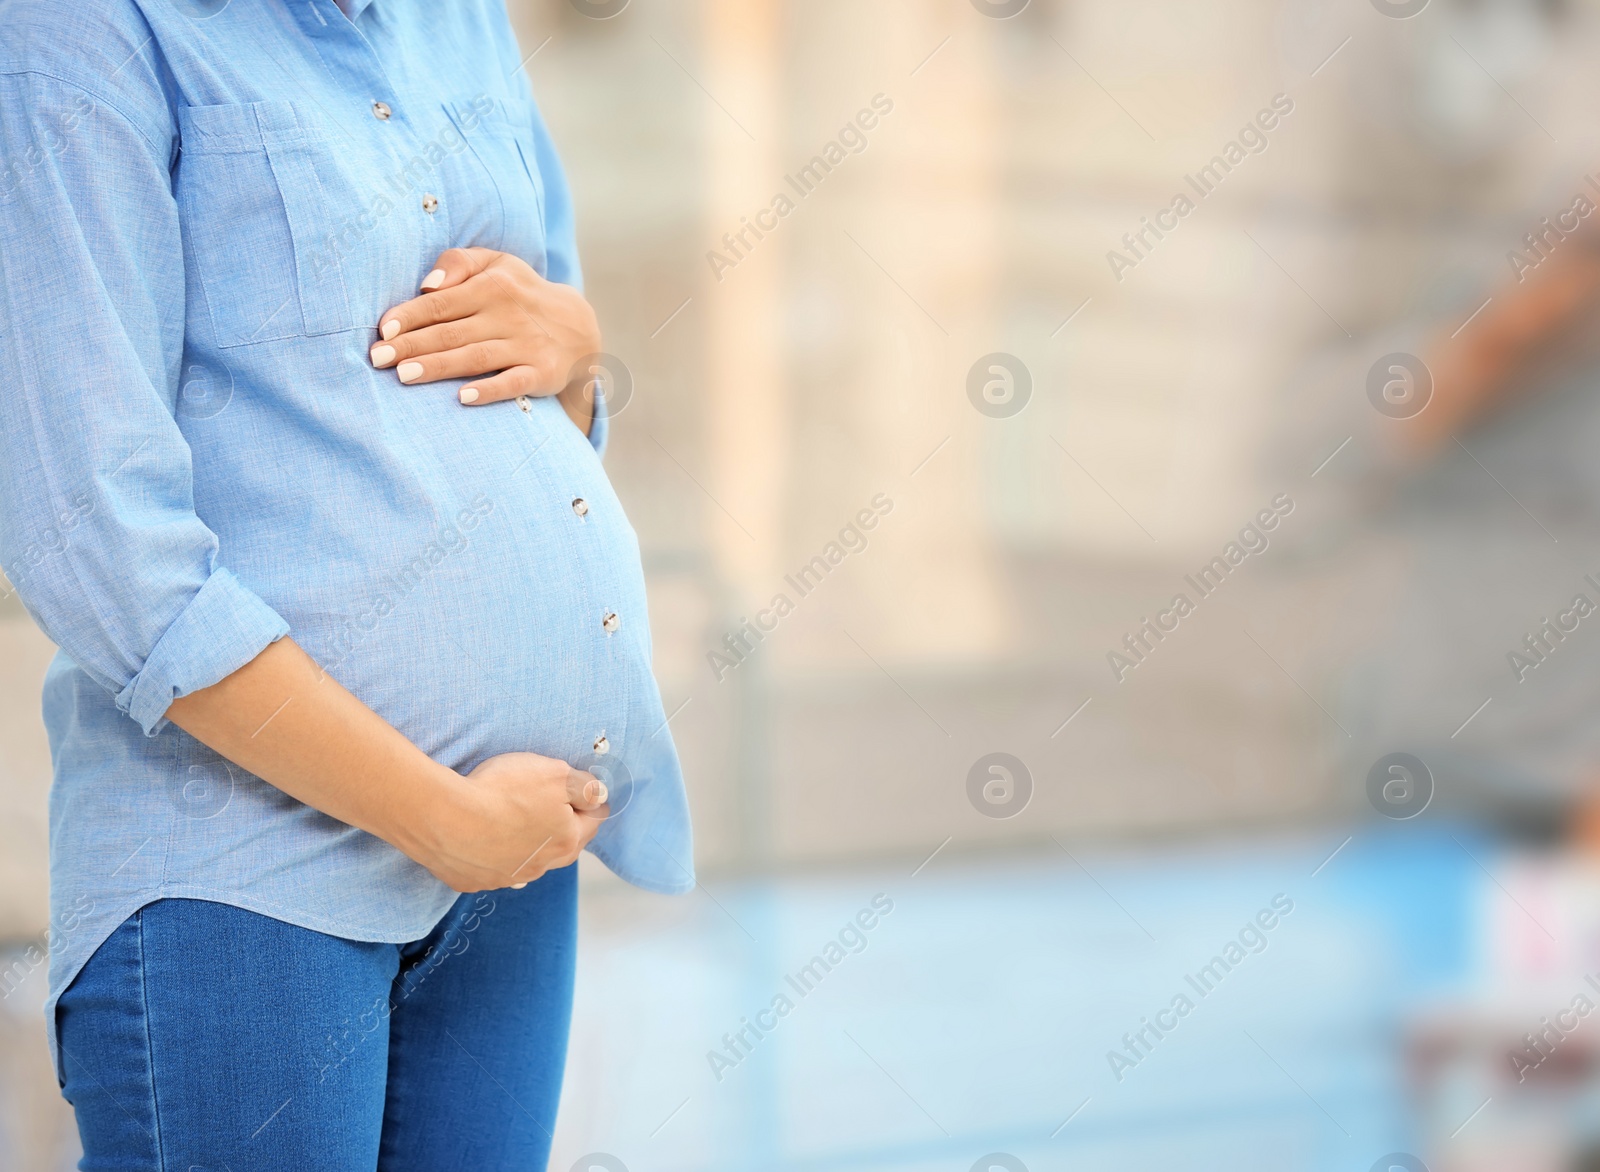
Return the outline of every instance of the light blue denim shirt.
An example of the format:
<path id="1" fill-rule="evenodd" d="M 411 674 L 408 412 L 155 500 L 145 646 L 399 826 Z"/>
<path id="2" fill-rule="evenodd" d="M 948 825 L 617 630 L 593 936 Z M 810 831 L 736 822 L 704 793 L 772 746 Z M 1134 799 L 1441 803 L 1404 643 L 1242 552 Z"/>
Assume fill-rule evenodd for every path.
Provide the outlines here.
<path id="1" fill-rule="evenodd" d="M 552 398 L 461 407 L 455 381 L 408 388 L 367 361 L 380 314 L 410 297 L 446 247 L 485 246 L 517 254 L 552 280 L 580 285 L 569 192 L 500 0 L 353 0 L 349 17 L 330 0 L 0 0 L 0 561 L 32 616 L 61 649 L 46 678 L 43 709 L 52 744 L 50 1026 L 56 997 L 112 929 L 143 904 L 162 897 L 210 898 L 344 938 L 401 942 L 427 933 L 455 894 L 389 844 L 311 809 L 225 761 L 164 719 L 171 700 L 219 681 L 286 634 L 433 759 L 464 772 L 496 753 L 530 750 L 593 768 L 612 781 L 614 811 L 590 849 L 626 881 L 660 892 L 693 887 L 689 823 L 680 770 L 655 680 L 637 541 L 600 463 L 606 419 L 586 438 Z"/>

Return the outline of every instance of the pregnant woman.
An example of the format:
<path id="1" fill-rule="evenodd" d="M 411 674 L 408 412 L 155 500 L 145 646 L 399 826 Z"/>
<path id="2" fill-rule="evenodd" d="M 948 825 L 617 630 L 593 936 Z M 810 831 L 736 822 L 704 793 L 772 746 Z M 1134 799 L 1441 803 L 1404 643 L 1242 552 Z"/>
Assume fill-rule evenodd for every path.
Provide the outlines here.
<path id="1" fill-rule="evenodd" d="M 688 819 L 679 767 L 654 679 L 637 542 L 599 462 L 609 423 L 592 374 L 599 330 L 581 292 L 569 193 L 499 0 L 6 0 L 0 16 L 0 561 L 35 620 L 60 648 L 43 687 L 53 758 L 50 1046 L 92 1170 L 537 1169 L 549 1159 L 573 993 L 577 853 L 586 847 L 627 881 L 661 893 L 692 888 Z"/>

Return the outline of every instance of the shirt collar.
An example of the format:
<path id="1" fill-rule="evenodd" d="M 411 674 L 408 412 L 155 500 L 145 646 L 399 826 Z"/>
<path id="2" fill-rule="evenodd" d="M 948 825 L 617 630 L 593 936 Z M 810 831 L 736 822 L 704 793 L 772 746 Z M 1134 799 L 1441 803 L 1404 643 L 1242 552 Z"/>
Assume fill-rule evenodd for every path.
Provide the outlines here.
<path id="1" fill-rule="evenodd" d="M 349 18 L 353 23 L 374 0 L 336 0 L 346 13 Z"/>

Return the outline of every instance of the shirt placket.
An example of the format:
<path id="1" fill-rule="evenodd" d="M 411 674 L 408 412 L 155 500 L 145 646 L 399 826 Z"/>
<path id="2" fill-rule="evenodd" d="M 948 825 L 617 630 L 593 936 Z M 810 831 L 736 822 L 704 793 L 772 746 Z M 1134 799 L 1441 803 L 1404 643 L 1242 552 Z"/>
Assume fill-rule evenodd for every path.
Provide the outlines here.
<path id="1" fill-rule="evenodd" d="M 430 109 L 426 99 L 401 93 L 388 76 L 379 47 L 330 0 L 307 0 L 303 10 L 292 5 L 303 28 L 311 36 L 330 71 L 348 73 L 357 83 L 337 87 L 330 100 L 335 104 L 341 126 L 364 126 L 369 118 L 383 129 L 378 136 L 366 136 L 387 159 L 386 174 L 378 186 L 385 196 L 393 198 L 399 211 L 408 218 L 430 261 L 449 247 L 452 235 L 442 173 L 430 169 L 419 186 L 406 178 L 407 160 L 426 156 L 424 112 Z"/>

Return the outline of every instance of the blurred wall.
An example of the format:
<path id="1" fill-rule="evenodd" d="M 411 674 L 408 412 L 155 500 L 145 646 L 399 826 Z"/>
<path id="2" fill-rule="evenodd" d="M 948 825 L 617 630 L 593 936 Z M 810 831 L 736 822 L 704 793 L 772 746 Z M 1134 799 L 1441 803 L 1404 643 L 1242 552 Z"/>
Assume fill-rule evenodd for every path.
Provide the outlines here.
<path id="1" fill-rule="evenodd" d="M 27 617 L 13 592 L 0 601 L 0 941 L 42 936 L 48 920 L 47 829 L 46 801 L 50 771 L 49 757 L 41 723 L 39 694 L 44 672 L 53 648 Z"/>
<path id="2" fill-rule="evenodd" d="M 1136 677 L 1117 684 L 1105 655 L 1273 495 L 1300 485 L 1264 472 L 1257 457 L 1285 384 L 1306 354 L 1345 336 L 1318 300 L 1361 330 L 1365 305 L 1393 274 L 1350 275 L 1351 225 L 1337 178 L 1348 129 L 1348 74 L 1308 76 L 1291 18 L 1259 3 L 1176 10 L 1171 5 L 1034 3 L 1015 21 L 986 20 L 966 0 L 882 5 L 635 5 L 614 21 L 587 21 L 564 3 L 526 4 L 517 13 L 527 46 L 552 37 L 531 70 L 577 189 L 590 292 L 636 382 L 609 464 L 644 540 L 652 579 L 659 671 L 693 780 L 702 853 L 707 864 L 767 864 L 867 853 L 924 853 L 953 832 L 965 843 L 1093 829 L 1168 828 L 1303 814 L 1328 805 L 1329 726 L 1284 672 L 1241 635 L 1239 616 L 1259 613 L 1259 636 L 1297 677 L 1316 684 L 1317 657 L 1351 638 L 1348 623 L 1318 630 L 1260 613 L 1262 596 L 1281 598 L 1287 565 L 1252 567 Z M 1296 103 L 1270 144 L 1119 282 L 1105 256 L 1280 92 Z M 706 255 L 766 204 L 878 94 L 894 103 L 867 140 L 738 264 L 716 271 Z M 964 794 L 968 767 L 992 750 L 1023 758 L 1039 786 L 1029 819 L 1001 823 L 977 815 Z M 966 393 L 974 361 L 997 350 L 1019 357 L 1034 386 L 1026 410 L 1006 419 L 980 415 Z M 894 503 L 868 541 L 803 599 L 785 582 L 880 493 Z M 771 635 L 721 678 L 706 657 L 782 592 L 796 605 Z M 1322 570 L 1279 613 L 1359 590 Z M 1345 32 L 1319 26 L 1312 40 L 1331 49 Z"/>

